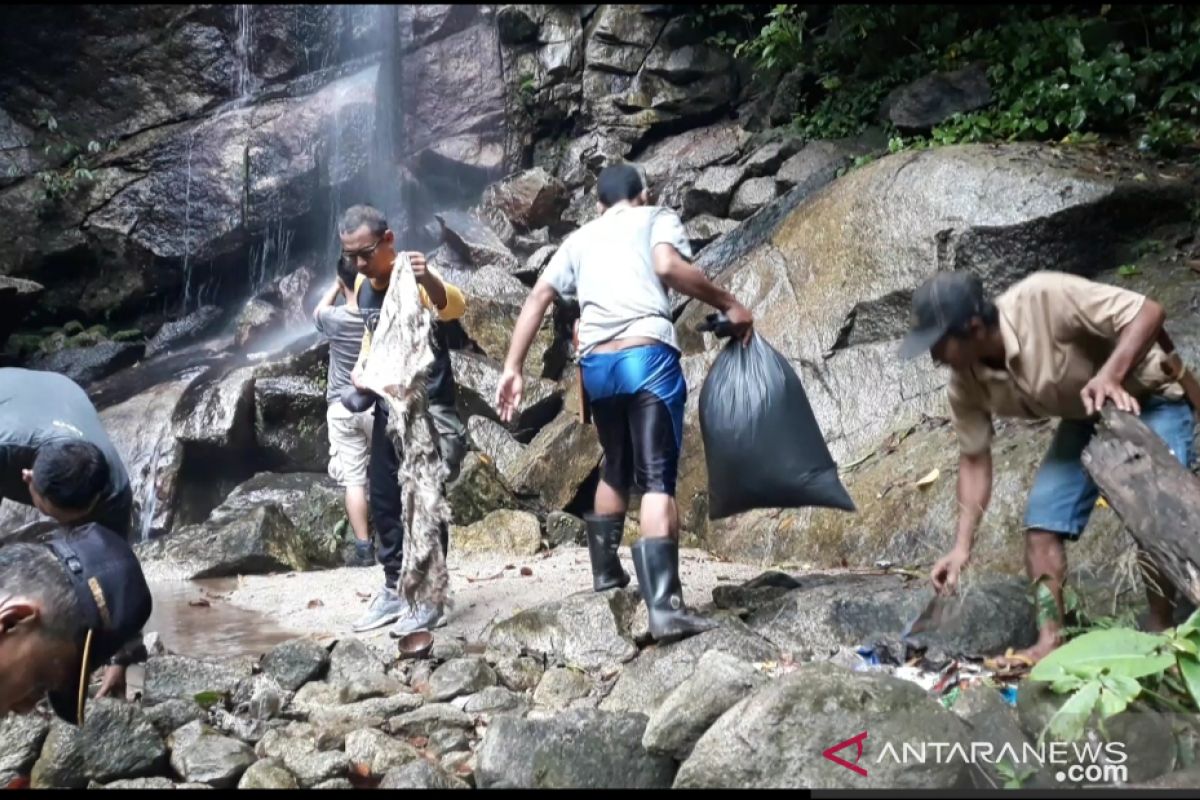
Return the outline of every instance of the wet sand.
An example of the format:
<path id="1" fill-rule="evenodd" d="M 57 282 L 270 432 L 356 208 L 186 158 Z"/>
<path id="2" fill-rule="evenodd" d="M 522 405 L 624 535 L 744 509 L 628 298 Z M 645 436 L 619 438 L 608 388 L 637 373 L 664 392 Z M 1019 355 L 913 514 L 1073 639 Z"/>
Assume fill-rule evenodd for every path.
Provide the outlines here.
<path id="1" fill-rule="evenodd" d="M 365 611 L 371 595 L 382 586 L 382 570 L 377 566 L 194 582 L 173 580 L 146 565 L 155 593 L 157 609 L 146 631 L 158 630 L 169 650 L 196 657 L 211 658 L 262 653 L 281 640 L 307 636 L 323 641 L 354 635 L 349 626 Z M 446 625 L 435 634 L 475 642 L 491 620 L 507 618 L 525 609 L 551 602 L 577 592 L 591 590 L 591 571 L 586 547 L 563 547 L 531 557 L 494 556 L 465 558 L 449 557 L 451 602 Z M 693 605 L 710 602 L 713 588 L 720 584 L 739 584 L 762 573 L 765 567 L 723 562 L 702 551 L 684 549 L 680 561 L 685 600 Z M 383 647 L 391 647 L 387 627 L 356 636 Z M 621 558 L 627 572 L 635 574 L 627 549 Z M 209 607 L 190 606 L 187 601 L 204 598 Z M 522 576 L 523 566 L 533 574 Z"/>

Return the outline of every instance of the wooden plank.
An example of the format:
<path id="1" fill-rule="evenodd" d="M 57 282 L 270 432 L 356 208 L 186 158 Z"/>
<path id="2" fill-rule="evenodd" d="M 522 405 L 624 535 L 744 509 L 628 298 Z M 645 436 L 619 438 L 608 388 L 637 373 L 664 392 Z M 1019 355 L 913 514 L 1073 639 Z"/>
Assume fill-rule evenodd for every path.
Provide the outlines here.
<path id="1" fill-rule="evenodd" d="M 1157 563 L 1163 575 L 1194 603 L 1200 604 L 1200 479 L 1183 467 L 1164 442 L 1138 417 L 1105 405 L 1096 432 L 1083 454 L 1083 464 L 1141 549 Z"/>

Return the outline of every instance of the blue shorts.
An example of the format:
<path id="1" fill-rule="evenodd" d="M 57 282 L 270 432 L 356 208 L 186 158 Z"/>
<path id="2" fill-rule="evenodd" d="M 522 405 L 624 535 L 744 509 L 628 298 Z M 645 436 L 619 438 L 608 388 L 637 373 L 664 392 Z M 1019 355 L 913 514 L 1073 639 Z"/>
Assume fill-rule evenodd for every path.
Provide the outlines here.
<path id="1" fill-rule="evenodd" d="M 687 391 L 678 352 L 664 343 L 630 348 L 613 352 L 589 354 L 580 360 L 583 382 L 604 455 L 603 480 L 617 491 L 626 492 L 632 487 L 644 492 L 674 495 L 683 433 L 683 417 Z"/>
<path id="2" fill-rule="evenodd" d="M 1067 539 L 1077 539 L 1085 527 L 1099 495 L 1099 489 L 1082 465 L 1081 456 L 1094 432 L 1094 422 L 1064 419 L 1055 434 L 1045 459 L 1037 472 L 1028 499 L 1025 524 L 1027 530 L 1041 530 L 1056 533 Z M 1194 418 L 1192 407 L 1183 400 L 1175 401 L 1152 395 L 1141 406 L 1141 420 L 1161 438 L 1185 467 L 1190 467 L 1193 454 Z"/>

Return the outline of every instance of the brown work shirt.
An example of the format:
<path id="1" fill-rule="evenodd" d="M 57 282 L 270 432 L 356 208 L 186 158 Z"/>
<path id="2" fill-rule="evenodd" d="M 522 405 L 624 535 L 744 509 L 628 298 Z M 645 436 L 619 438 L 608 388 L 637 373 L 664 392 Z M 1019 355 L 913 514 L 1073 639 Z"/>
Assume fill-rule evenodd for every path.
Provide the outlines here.
<path id="1" fill-rule="evenodd" d="M 991 416 L 1031 418 L 1087 418 L 1080 392 L 1111 356 L 1122 330 L 1139 314 L 1146 297 L 1134 292 L 1063 273 L 1046 271 L 1033 274 L 1012 286 L 995 300 L 1005 351 L 1005 370 L 996 370 L 980 364 L 964 371 L 953 371 L 948 388 L 951 416 L 962 454 L 973 455 L 989 451 L 994 431 Z M 1154 343 L 1143 359 L 1130 370 L 1123 387 L 1136 398 L 1156 393 L 1172 398 L 1183 398 L 1183 388 L 1169 377 L 1165 351 Z"/>

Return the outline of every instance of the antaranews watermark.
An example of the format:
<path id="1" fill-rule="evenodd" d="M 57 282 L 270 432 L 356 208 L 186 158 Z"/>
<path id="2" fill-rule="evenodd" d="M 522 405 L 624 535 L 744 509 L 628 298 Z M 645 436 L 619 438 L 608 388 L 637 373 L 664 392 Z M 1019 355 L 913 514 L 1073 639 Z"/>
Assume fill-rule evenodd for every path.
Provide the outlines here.
<path id="1" fill-rule="evenodd" d="M 903 765 L 946 764 L 958 763 L 974 767 L 1005 767 L 1018 772 L 1051 768 L 1057 781 L 1078 784 L 1120 784 L 1128 781 L 1128 755 L 1123 742 L 1057 742 L 1010 744 L 997 745 L 990 742 L 906 742 L 898 745 L 886 741 L 873 758 L 867 755 L 868 732 L 864 731 L 823 751 L 823 757 L 864 777 L 868 777 L 871 764 L 891 763 Z"/>

